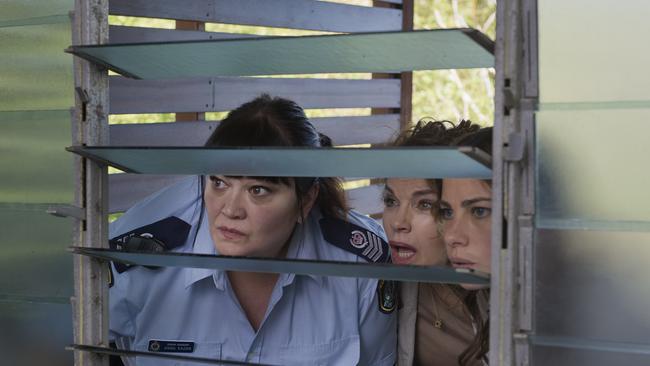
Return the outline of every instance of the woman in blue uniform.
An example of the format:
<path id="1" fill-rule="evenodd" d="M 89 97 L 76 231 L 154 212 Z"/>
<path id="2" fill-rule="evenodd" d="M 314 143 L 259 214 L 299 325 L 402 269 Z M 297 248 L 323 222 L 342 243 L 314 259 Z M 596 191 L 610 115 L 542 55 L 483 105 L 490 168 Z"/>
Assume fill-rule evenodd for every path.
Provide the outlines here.
<path id="1" fill-rule="evenodd" d="M 110 292 L 110 337 L 123 349 L 256 363 L 287 365 L 393 365 L 395 361 L 396 323 L 392 308 L 379 307 L 377 280 L 350 278 L 240 272 L 174 267 L 152 268 L 114 264 L 114 284 Z M 183 253 L 362 262 L 367 261 L 388 261 L 390 257 L 381 227 L 371 219 L 347 209 L 339 181 L 334 178 L 263 178 L 215 175 L 204 177 L 190 177 L 149 197 L 132 208 L 110 226 L 111 245 L 119 249 L 143 238 L 158 242 L 165 251 Z M 234 110 L 219 125 L 207 142 L 208 147 L 251 146 L 321 147 L 331 145 L 328 139 L 318 134 L 299 106 L 290 101 L 264 95 Z M 180 364 L 149 357 L 123 358 L 126 363 L 142 365 Z M 381 256 L 364 257 L 364 245 L 382 238 Z M 358 234 L 375 237 L 356 241 Z"/>

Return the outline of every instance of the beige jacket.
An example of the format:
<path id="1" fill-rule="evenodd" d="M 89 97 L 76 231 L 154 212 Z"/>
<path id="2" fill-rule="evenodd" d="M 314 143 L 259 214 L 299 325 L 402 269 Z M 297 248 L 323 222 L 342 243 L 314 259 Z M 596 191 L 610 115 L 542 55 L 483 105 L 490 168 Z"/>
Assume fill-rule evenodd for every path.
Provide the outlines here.
<path id="1" fill-rule="evenodd" d="M 400 285 L 400 299 L 402 307 L 398 312 L 398 351 L 397 366 L 410 366 L 413 364 L 415 348 L 416 322 L 417 316 L 418 290 L 418 283 L 412 282 L 402 282 Z"/>
<path id="2" fill-rule="evenodd" d="M 464 308 L 456 308 L 460 300 L 450 292 L 448 288 L 442 288 L 446 285 L 437 285 L 439 297 L 447 300 L 435 306 L 446 306 L 446 311 L 441 311 L 442 320 L 447 328 L 447 334 L 443 336 L 438 351 L 445 352 L 452 352 L 459 355 L 464 349 L 465 345 L 469 345 L 475 334 L 474 326 L 469 315 Z M 415 350 L 417 326 L 418 302 L 419 292 L 418 283 L 406 282 L 400 284 L 400 293 L 402 306 L 398 313 L 398 351 L 397 366 L 412 366 L 415 358 Z M 484 363 L 477 361 L 476 366 Z M 441 366 L 447 366 L 449 361 L 445 364 Z M 444 358 L 449 359 L 449 354 Z M 480 306 L 483 311 L 484 306 Z M 453 327 L 452 331 L 448 327 Z M 466 314 L 464 316 L 458 314 Z"/>

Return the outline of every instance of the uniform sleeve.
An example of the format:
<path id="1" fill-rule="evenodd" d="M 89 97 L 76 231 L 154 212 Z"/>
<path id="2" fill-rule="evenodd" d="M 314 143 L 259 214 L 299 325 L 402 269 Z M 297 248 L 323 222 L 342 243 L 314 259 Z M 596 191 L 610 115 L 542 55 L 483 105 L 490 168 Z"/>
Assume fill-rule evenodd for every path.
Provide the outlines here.
<path id="1" fill-rule="evenodd" d="M 109 340 L 117 342 L 119 338 L 129 338 L 135 336 L 135 329 L 129 306 L 128 296 L 129 278 L 128 273 L 117 274 L 114 267 L 112 269 L 114 276 L 114 284 L 109 290 Z"/>
<path id="2" fill-rule="evenodd" d="M 114 342 L 118 349 L 132 350 L 135 332 L 134 320 L 132 316 L 132 311 L 128 300 L 129 276 L 127 273 L 117 274 L 112 264 L 111 265 L 114 276 L 114 284 L 109 290 L 109 342 Z M 121 357 L 122 364 L 125 366 L 135 366 L 135 359 L 128 357 Z"/>
<path id="3" fill-rule="evenodd" d="M 360 342 L 361 348 L 359 365 L 393 366 L 396 361 L 397 333 L 396 323 L 397 321 L 396 310 L 388 314 L 379 310 L 377 291 L 377 280 L 359 279 L 361 296 L 359 305 L 360 317 Z"/>

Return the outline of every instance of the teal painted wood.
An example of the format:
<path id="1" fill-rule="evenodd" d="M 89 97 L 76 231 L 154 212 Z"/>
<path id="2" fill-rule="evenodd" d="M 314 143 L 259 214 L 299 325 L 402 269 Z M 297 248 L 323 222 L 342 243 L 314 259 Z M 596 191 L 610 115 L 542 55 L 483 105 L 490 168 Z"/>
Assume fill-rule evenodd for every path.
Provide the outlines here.
<path id="1" fill-rule="evenodd" d="M 249 366 L 272 366 L 267 364 L 255 363 L 251 363 L 240 361 L 235 361 L 216 359 L 201 357 L 188 356 L 176 353 L 168 353 L 128 350 L 105 347 L 99 347 L 90 345 L 72 344 L 65 348 L 71 350 L 92 353 L 124 357 L 128 357 L 151 358 L 160 360 L 175 361 L 187 361 L 182 364 L 188 364 L 192 365 L 196 364 L 209 365 L 226 365 Z M 175 363 L 173 364 L 177 365 L 180 363 Z"/>
<path id="2" fill-rule="evenodd" d="M 337 32 L 364 32 L 398 30 L 402 30 L 402 11 L 398 9 L 350 5 L 323 1 L 307 0 L 204 0 L 178 1 L 174 0 L 110 0 L 109 5 L 109 14 L 132 16 L 177 19 L 206 22 L 301 29 Z"/>
<path id="3" fill-rule="evenodd" d="M 181 122 L 145 123 L 129 124 L 114 124 L 109 126 L 111 145 L 120 147 L 133 146 L 167 146 L 203 146 L 219 122 L 213 121 L 184 121 Z M 384 144 L 389 142 L 399 130 L 399 114 L 385 114 L 383 115 L 311 118 L 310 120 L 319 132 L 323 133 L 330 137 L 334 145 L 377 144 Z"/>
<path id="4" fill-rule="evenodd" d="M 212 40 L 89 46 L 72 46 L 66 51 L 107 67 L 126 76 L 144 79 L 160 79 L 217 76 L 240 76 L 294 74 L 361 72 L 399 72 L 416 70 L 481 68 L 494 67 L 493 42 L 479 31 L 471 29 L 439 29 L 404 32 L 388 32 L 336 35 L 292 37 L 273 37 L 233 40 Z"/>
<path id="5" fill-rule="evenodd" d="M 353 80 L 347 79 L 256 78 L 216 77 L 164 80 L 136 80 L 117 76 L 109 77 L 110 108 L 111 114 L 142 113 L 191 112 L 226 111 L 233 109 L 265 93 L 293 100 L 304 108 L 363 108 L 367 107 L 384 108 L 400 108 L 400 79 Z"/>
<path id="6" fill-rule="evenodd" d="M 106 147 L 71 147 L 67 150 L 94 160 L 106 163 L 126 172 L 146 174 L 219 174 L 241 176 L 335 177 L 402 177 L 425 178 L 462 178 L 491 179 L 490 160 L 488 155 L 480 150 L 469 147 L 399 148 L 261 148 L 241 148 L 237 149 L 178 147 L 136 147 L 128 148 Z"/>
<path id="7" fill-rule="evenodd" d="M 109 43 L 132 43 L 155 42 L 183 41 L 209 40 L 214 39 L 231 39 L 254 38 L 260 38 L 256 35 L 229 33 L 198 31 L 170 29 L 119 26 L 111 25 L 109 28 Z"/>

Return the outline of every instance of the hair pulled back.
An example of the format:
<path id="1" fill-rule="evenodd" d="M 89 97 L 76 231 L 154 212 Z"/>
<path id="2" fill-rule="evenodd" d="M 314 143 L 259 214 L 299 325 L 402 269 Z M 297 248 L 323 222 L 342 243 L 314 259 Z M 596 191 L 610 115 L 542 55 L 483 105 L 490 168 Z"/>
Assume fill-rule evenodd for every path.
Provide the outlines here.
<path id="1" fill-rule="evenodd" d="M 318 132 L 306 116 L 303 109 L 293 101 L 264 94 L 242 105 L 229 113 L 227 117 L 220 123 L 204 145 L 208 147 L 238 147 L 243 146 L 266 147 L 332 147 L 332 142 L 330 138 Z M 296 194 L 300 204 L 311 187 L 316 183 L 319 187 L 319 193 L 316 202 L 324 215 L 333 217 L 344 218 L 348 209 L 345 200 L 344 192 L 339 178 L 310 178 L 266 177 L 262 179 L 287 185 L 294 181 Z"/>

